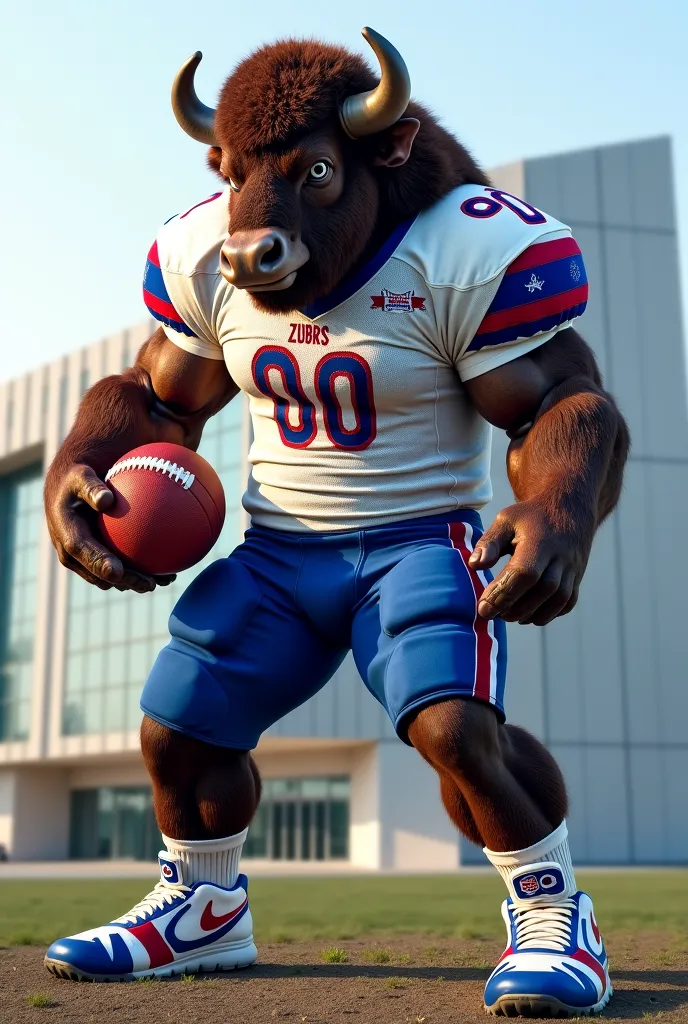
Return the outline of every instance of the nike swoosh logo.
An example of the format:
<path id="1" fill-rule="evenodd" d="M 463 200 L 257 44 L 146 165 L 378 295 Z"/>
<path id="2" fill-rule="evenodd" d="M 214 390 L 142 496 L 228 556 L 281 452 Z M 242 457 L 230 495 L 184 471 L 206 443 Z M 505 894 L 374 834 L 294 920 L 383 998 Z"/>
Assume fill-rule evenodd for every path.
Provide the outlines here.
<path id="1" fill-rule="evenodd" d="M 233 919 L 243 908 L 245 901 L 238 907 L 224 915 L 215 916 L 212 911 L 212 899 L 204 909 L 200 919 L 200 926 L 203 931 L 208 932 L 220 927 L 224 924 Z"/>
<path id="2" fill-rule="evenodd" d="M 209 926 L 214 930 L 193 940 L 182 940 L 176 934 L 176 926 L 191 908 L 190 903 L 183 907 L 178 912 L 169 922 L 165 930 L 164 938 L 175 953 L 180 954 L 194 950 L 213 942 L 222 937 L 232 929 L 248 910 L 248 897 L 246 897 L 240 906 L 227 914 L 217 918 L 212 915 L 212 901 L 205 907 L 200 923 L 200 927 L 207 932 L 208 926 L 207 922 L 209 913 L 213 923 Z M 214 923 L 218 921 L 223 921 L 219 928 Z"/>

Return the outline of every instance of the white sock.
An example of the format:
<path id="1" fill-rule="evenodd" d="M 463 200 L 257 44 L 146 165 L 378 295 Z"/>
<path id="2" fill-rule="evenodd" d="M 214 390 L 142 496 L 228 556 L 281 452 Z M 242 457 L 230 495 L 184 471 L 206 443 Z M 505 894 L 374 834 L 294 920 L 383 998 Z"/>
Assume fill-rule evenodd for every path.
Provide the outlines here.
<path id="1" fill-rule="evenodd" d="M 186 885 L 191 885 L 197 882 L 210 882 L 230 889 L 236 882 L 239 872 L 239 865 L 242 849 L 248 833 L 248 828 L 235 835 L 224 838 L 200 841 L 185 841 L 172 839 L 163 835 L 163 840 L 170 854 L 181 864 L 181 881 Z"/>
<path id="2" fill-rule="evenodd" d="M 572 896 L 577 890 L 569 847 L 567 826 L 564 820 L 556 830 L 534 845 L 520 851 L 497 852 L 484 848 L 486 856 L 502 875 L 510 895 L 517 904 L 523 905 L 533 902 L 542 903 L 554 903 Z"/>

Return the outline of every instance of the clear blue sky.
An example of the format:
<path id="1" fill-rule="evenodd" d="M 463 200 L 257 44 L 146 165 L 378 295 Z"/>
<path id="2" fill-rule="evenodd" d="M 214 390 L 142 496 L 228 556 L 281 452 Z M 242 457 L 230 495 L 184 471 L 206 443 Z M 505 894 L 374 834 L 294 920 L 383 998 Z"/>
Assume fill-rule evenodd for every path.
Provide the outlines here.
<path id="1" fill-rule="evenodd" d="M 446 0 L 315 3 L 302 0 L 209 3 L 174 0 L 123 0 L 110 4 L 81 0 L 2 5 L 3 58 L 0 64 L 0 129 L 2 136 L 0 230 L 0 297 L 2 301 L 2 380 L 143 318 L 140 283 L 145 256 L 160 222 L 214 190 L 214 180 L 205 169 L 205 152 L 177 128 L 169 106 L 169 85 L 180 62 L 197 47 L 204 52 L 198 90 L 210 104 L 234 63 L 260 43 L 287 35 L 313 35 L 365 50 L 359 27 L 368 23 L 390 37 L 407 59 L 415 96 L 430 105 L 485 165 L 605 143 L 667 133 L 673 136 L 685 296 L 688 292 L 688 8 L 686 0 L 553 2 L 549 0 L 497 0 L 483 4 Z"/>

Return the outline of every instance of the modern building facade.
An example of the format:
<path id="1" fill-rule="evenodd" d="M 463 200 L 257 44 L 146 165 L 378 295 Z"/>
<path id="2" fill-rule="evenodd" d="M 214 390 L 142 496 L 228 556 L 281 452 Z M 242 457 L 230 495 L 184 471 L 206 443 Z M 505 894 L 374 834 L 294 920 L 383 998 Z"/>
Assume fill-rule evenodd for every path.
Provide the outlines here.
<path id="1" fill-rule="evenodd" d="M 688 488 L 688 427 L 670 145 L 665 138 L 516 163 L 493 171 L 496 184 L 570 223 L 584 253 L 591 286 L 591 301 L 581 326 L 631 426 L 634 445 L 621 507 L 600 531 L 576 611 L 546 628 L 509 626 L 510 666 L 506 712 L 546 741 L 563 766 L 570 789 L 572 843 L 577 860 L 590 863 L 685 863 L 688 846 L 688 746 L 684 728 L 688 710 L 682 631 L 685 604 L 681 584 L 688 570 L 681 529 Z M 140 687 L 165 638 L 168 612 L 193 572 L 151 595 L 101 593 L 60 567 L 45 529 L 41 504 L 42 474 L 68 429 L 82 394 L 99 377 L 125 368 L 154 327 L 148 321 L 0 387 L 0 842 L 16 860 L 79 857 L 154 857 L 159 843 L 138 742 Z M 251 831 L 246 855 L 263 860 L 345 861 L 367 869 L 448 870 L 483 859 L 480 851 L 459 840 L 442 811 L 434 773 L 400 741 L 348 660 L 324 690 L 265 734 L 255 754 L 265 777 L 265 799 Z M 208 425 L 200 450 L 222 476 L 229 504 L 225 528 L 212 557 L 226 554 L 240 541 L 246 522 L 239 501 L 246 477 L 249 429 L 244 402 L 238 398 Z M 496 434 L 493 457 L 495 496 L 484 519 L 512 500 L 504 470 L 506 439 Z"/>

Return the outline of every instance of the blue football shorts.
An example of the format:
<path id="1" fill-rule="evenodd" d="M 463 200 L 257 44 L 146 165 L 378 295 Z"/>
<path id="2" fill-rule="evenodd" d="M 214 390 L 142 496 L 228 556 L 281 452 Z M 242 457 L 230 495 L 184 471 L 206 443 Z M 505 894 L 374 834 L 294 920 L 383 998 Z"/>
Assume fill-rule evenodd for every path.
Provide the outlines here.
<path id="1" fill-rule="evenodd" d="M 469 568 L 468 558 L 482 530 L 480 516 L 471 509 L 357 530 L 323 534 L 288 533 L 253 525 L 241 546 L 200 573 L 177 602 L 169 621 L 171 640 L 157 658 L 143 691 L 141 705 L 145 714 L 168 727 L 211 744 L 244 750 L 253 749 L 264 731 L 321 689 L 335 672 L 350 649 L 366 687 L 386 709 L 400 737 L 406 741 L 405 726 L 413 712 L 442 698 L 471 697 L 491 704 L 502 721 L 506 663 L 506 628 L 502 620 L 484 620 L 477 615 L 477 601 L 492 575 Z"/>

